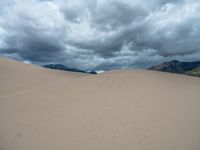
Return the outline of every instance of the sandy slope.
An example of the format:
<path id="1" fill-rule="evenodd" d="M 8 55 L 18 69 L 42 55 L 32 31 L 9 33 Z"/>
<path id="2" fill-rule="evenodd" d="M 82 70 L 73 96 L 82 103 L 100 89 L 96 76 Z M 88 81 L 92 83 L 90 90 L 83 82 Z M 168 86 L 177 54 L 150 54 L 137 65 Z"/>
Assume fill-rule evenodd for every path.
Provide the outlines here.
<path id="1" fill-rule="evenodd" d="M 139 70 L 133 71 L 113 71 L 97 75 L 88 75 L 51 70 L 24 64 L 0 58 L 0 150 L 200 150 L 200 78 L 149 71 L 143 71 Z"/>

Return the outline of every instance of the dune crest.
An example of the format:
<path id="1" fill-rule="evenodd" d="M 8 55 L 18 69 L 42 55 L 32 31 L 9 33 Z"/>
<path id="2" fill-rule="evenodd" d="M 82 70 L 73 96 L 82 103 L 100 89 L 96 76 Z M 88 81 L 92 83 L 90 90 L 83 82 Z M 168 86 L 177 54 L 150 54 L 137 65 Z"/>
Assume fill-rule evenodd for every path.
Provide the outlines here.
<path id="1" fill-rule="evenodd" d="M 77 73 L 58 71 L 42 68 L 6 59 L 0 57 L 0 150 L 101 150 L 200 150 L 200 83 L 200 78 L 197 78 L 174 74 L 151 71 L 140 70 L 112 71 L 96 75 L 89 75 Z"/>

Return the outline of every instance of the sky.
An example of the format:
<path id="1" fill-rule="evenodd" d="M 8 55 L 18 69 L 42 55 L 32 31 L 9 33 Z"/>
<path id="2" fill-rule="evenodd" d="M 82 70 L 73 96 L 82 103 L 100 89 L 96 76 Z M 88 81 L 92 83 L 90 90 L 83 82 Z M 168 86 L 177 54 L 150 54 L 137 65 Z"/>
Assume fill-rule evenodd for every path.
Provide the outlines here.
<path id="1" fill-rule="evenodd" d="M 200 4 L 198 0 L 104 0 L 0 0 L 0 55 L 29 63 L 41 65 L 53 63 L 63 64 L 69 67 L 74 67 L 85 70 L 103 70 L 137 68 L 143 69 L 162 62 L 174 59 L 182 61 L 196 61 L 200 60 Z"/>

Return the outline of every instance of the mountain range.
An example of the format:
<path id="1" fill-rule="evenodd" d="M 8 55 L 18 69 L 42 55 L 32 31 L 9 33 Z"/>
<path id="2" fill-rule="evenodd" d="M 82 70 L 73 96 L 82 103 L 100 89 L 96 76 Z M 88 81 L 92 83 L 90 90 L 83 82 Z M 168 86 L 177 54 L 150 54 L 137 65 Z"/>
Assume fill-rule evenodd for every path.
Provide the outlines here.
<path id="1" fill-rule="evenodd" d="M 149 70 L 161 71 L 166 72 L 182 74 L 190 75 L 195 76 L 199 76 L 200 78 L 200 61 L 192 62 L 183 62 L 176 60 L 172 60 L 172 61 L 161 63 L 161 64 L 150 67 Z"/>
<path id="2" fill-rule="evenodd" d="M 60 64 L 47 64 L 49 65 L 44 65 L 43 67 L 51 69 L 59 70 L 66 71 L 76 72 L 83 73 L 93 74 L 97 74 L 97 72 L 93 71 L 88 71 L 90 72 L 85 71 L 75 68 L 68 67 L 64 65 Z"/>
<path id="3" fill-rule="evenodd" d="M 148 69 L 148 70 L 152 70 L 166 72 L 181 74 L 187 75 L 196 76 L 200 77 L 200 61 L 190 62 L 183 62 L 176 60 L 171 60 L 173 61 L 165 62 L 164 62 L 160 64 L 153 66 L 149 68 Z M 43 67 L 51 69 L 66 71 L 75 72 L 91 74 L 97 74 L 97 72 L 95 71 L 87 71 L 81 70 L 76 68 L 68 67 L 62 64 L 47 64 L 49 65 L 44 65 Z"/>

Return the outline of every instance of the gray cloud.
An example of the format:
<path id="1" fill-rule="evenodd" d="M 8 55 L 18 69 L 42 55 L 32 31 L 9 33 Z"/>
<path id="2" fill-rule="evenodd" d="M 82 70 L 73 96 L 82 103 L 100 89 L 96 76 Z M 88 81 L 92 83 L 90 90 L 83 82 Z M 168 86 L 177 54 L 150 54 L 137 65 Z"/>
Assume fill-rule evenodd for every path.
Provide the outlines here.
<path id="1" fill-rule="evenodd" d="M 199 46 L 200 40 L 200 4 L 194 0 L 147 0 L 149 1 L 131 0 L 70 0 L 66 1 L 62 0 L 10 0 L 0 2 L 2 8 L 0 12 L 0 55 L 24 61 L 29 61 L 36 64 L 57 63 L 61 63 L 70 66 L 88 70 L 92 69 L 103 70 L 126 68 L 145 68 L 160 62 L 175 59 L 188 61 L 199 60 L 200 54 Z"/>

